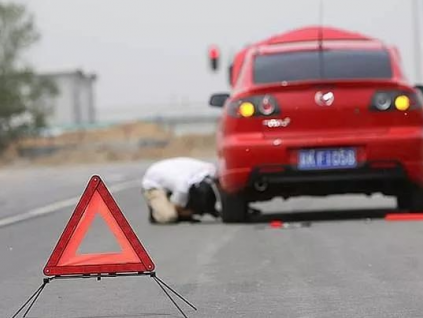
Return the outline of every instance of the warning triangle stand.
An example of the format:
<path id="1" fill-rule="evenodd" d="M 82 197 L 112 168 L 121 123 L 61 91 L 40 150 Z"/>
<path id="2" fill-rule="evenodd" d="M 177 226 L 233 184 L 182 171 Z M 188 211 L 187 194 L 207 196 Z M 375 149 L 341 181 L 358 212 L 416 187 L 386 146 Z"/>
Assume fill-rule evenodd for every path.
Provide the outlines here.
<path id="1" fill-rule="evenodd" d="M 100 281 L 103 278 L 138 276 L 146 276 L 152 278 L 185 318 L 186 315 L 169 293 L 169 291 L 196 311 L 196 307 L 178 293 L 157 276 L 155 269 L 155 265 L 134 232 L 102 180 L 99 176 L 93 176 L 90 180 L 65 229 L 51 255 L 43 271 L 45 276 L 43 283 L 28 300 L 11 318 L 16 318 L 26 307 L 27 309 L 22 317 L 26 317 L 38 299 L 47 284 L 54 280 L 58 280 L 86 278 L 94 278 Z M 90 229 L 95 217 L 102 217 L 120 247 L 120 252 L 108 253 L 82 254 L 78 252 L 79 248 Z"/>

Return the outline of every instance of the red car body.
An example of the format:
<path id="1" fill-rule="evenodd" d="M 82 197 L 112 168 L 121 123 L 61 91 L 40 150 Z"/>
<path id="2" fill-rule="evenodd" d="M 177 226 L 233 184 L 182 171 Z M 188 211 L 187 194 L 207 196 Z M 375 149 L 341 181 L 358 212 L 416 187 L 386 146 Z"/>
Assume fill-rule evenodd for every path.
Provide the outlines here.
<path id="1" fill-rule="evenodd" d="M 268 200 L 278 196 L 286 198 L 303 195 L 324 195 L 354 193 L 381 193 L 397 196 L 400 207 L 412 210 L 423 208 L 421 188 L 423 184 L 423 129 L 422 93 L 408 82 L 404 75 L 398 50 L 379 41 L 359 34 L 332 28 L 311 27 L 292 31 L 249 46 L 236 55 L 231 74 L 231 96 L 215 95 L 210 104 L 217 106 L 225 105 L 217 135 L 220 183 L 223 193 L 223 220 L 229 222 L 243 221 L 248 215 L 248 202 Z"/>

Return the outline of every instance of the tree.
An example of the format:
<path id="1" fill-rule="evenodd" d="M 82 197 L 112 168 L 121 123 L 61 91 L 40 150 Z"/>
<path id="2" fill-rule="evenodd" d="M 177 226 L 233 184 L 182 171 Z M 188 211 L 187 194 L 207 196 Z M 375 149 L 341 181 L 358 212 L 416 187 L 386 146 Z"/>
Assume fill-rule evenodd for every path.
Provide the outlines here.
<path id="1" fill-rule="evenodd" d="M 38 41 L 40 37 L 35 25 L 33 16 L 29 13 L 24 5 L 9 3 L 0 3 L 0 151 L 6 147 L 10 142 L 18 138 L 24 134 L 33 133 L 37 131 L 45 125 L 45 117 L 48 111 L 45 102 L 46 98 L 57 93 L 55 86 L 46 79 L 35 75 L 33 70 L 26 60 L 25 55 L 30 48 Z"/>

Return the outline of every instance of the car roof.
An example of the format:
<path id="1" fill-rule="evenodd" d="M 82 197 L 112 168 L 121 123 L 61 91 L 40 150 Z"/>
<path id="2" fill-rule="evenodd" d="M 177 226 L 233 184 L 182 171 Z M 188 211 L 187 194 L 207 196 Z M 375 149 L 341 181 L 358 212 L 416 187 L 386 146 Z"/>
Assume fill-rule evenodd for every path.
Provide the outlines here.
<path id="1" fill-rule="evenodd" d="M 275 35 L 271 37 L 266 40 L 259 42 L 255 44 L 265 44 L 292 43 L 297 42 L 316 41 L 320 39 L 329 40 L 337 40 L 335 41 L 347 40 L 354 41 L 352 40 L 369 41 L 380 41 L 375 39 L 359 33 L 345 30 L 337 28 L 325 26 L 311 26 L 307 27 L 301 28 Z"/>
<path id="2" fill-rule="evenodd" d="M 276 44 L 264 44 L 251 49 L 260 54 L 269 54 L 287 52 L 294 51 L 313 50 L 317 50 L 320 48 L 326 49 L 361 50 L 379 50 L 387 48 L 383 43 L 379 41 L 357 40 L 332 40 L 316 41 L 312 41 L 292 42 L 288 43 Z"/>
<path id="3" fill-rule="evenodd" d="M 385 45 L 382 41 L 363 35 L 359 33 L 331 27 L 312 26 L 294 30 L 273 36 L 264 41 L 258 42 L 249 47 L 257 49 L 261 52 L 265 53 L 299 50 L 310 50 L 317 49 L 321 46 L 328 49 L 381 49 L 385 47 Z"/>

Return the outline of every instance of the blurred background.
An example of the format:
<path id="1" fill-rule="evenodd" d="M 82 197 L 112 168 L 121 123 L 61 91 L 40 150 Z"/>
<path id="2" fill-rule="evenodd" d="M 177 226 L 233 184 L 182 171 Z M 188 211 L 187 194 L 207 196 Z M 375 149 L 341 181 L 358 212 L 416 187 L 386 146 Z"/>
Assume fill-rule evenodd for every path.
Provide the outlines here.
<path id="1" fill-rule="evenodd" d="M 30 29 L 38 35 L 15 52 L 13 64 L 17 71 L 29 70 L 34 74 L 38 84 L 44 81 L 43 91 L 37 90 L 36 106 L 27 101 L 11 117 L 10 112 L 0 112 L 15 128 L 25 122 L 25 128 L 12 133 L 3 127 L 1 164 L 22 163 L 53 164 L 125 160 L 164 157 L 178 154 L 210 157 L 214 155 L 214 131 L 221 111 L 207 107 L 208 96 L 213 92 L 229 90 L 227 70 L 236 51 L 251 43 L 278 33 L 309 25 L 322 24 L 360 32 L 395 45 L 400 49 L 406 74 L 413 83 L 422 83 L 421 48 L 421 20 L 423 5 L 420 0 L 323 0 L 323 16 L 319 16 L 320 2 L 316 0 L 283 1 L 277 0 L 244 1 L 205 0 L 151 1 L 127 0 L 82 0 L 64 1 L 42 0 L 17 0 L 3 4 L 19 4 L 24 11 L 18 23 L 34 19 Z M 220 68 L 218 72 L 211 71 L 208 59 L 208 49 L 215 44 L 220 52 Z M 12 13 L 3 12 L 3 20 Z"/>

